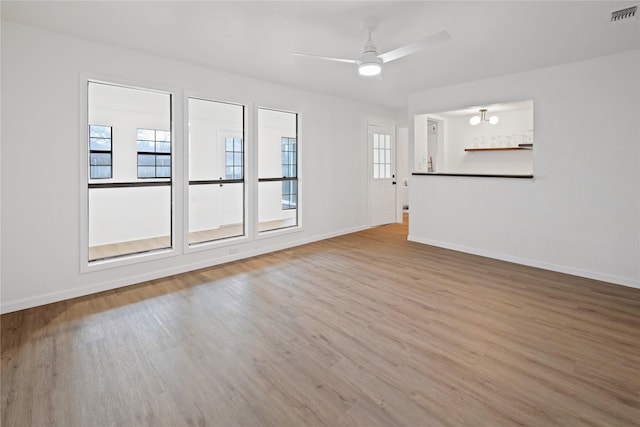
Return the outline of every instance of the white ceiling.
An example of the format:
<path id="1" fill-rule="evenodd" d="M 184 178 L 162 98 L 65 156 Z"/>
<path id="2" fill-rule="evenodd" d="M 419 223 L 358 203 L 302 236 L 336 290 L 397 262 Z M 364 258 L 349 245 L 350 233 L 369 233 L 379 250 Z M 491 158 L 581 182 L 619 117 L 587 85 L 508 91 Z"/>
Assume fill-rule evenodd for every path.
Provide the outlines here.
<path id="1" fill-rule="evenodd" d="M 611 11 L 639 4 L 640 0 L 631 1 L 547 2 L 434 2 L 383 2 L 311 1 L 285 2 L 129 1 L 48 2 L 8 1 L 2 0 L 2 19 L 205 66 L 241 75 L 377 104 L 396 109 L 406 108 L 408 94 L 415 91 L 553 65 L 640 48 L 640 19 L 618 24 L 610 24 Z M 447 30 L 453 39 L 438 46 L 384 65 L 383 79 L 358 77 L 354 65 L 292 56 L 293 51 L 346 58 L 358 58 L 367 36 L 360 27 L 362 19 L 376 17 L 380 27 L 373 33 L 379 52 L 385 52 L 441 30 Z"/>

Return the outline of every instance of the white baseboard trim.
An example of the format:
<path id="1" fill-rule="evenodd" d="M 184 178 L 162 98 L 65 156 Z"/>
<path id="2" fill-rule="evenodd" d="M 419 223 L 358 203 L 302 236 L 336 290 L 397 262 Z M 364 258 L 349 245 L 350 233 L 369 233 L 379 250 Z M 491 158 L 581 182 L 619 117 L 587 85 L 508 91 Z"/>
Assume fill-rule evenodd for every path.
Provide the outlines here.
<path id="1" fill-rule="evenodd" d="M 640 289 L 640 279 L 636 279 L 587 270 L 535 260 L 486 251 L 480 249 L 444 242 L 427 239 L 409 235 L 408 240 L 414 242 L 442 248 L 500 260 L 514 263 L 538 268 L 577 276 Z"/>
<path id="2" fill-rule="evenodd" d="M 270 246 L 236 253 L 212 259 L 149 272 L 76 288 L 44 294 L 8 302 L 3 301 L 0 305 L 0 314 L 3 314 L 61 301 L 115 289 L 190 271 L 222 264 L 295 247 L 314 242 L 357 232 L 368 229 L 368 226 L 361 226 L 317 236 L 310 237 Z"/>

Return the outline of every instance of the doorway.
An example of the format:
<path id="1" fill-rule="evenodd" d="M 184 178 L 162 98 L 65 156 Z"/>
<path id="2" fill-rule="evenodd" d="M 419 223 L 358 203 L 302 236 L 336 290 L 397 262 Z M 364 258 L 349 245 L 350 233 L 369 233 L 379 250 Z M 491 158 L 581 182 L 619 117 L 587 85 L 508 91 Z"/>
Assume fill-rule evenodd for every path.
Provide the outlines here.
<path id="1" fill-rule="evenodd" d="M 369 226 L 375 226 L 397 222 L 397 183 L 395 166 L 396 154 L 396 143 L 394 126 L 370 124 L 368 132 L 369 186 Z"/>

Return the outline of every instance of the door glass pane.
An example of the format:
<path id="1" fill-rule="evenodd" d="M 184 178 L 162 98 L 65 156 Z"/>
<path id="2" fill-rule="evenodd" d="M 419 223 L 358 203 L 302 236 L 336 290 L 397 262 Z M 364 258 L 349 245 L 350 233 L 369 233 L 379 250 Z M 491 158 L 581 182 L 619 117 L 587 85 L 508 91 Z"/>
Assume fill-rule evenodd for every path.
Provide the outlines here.
<path id="1" fill-rule="evenodd" d="M 298 212 L 299 188 L 297 179 L 299 171 L 298 156 L 297 114 L 293 113 L 260 108 L 258 112 L 258 175 L 259 179 L 258 192 L 258 232 L 264 232 L 298 225 Z"/>
<path id="2" fill-rule="evenodd" d="M 373 133 L 372 138 L 373 154 L 372 163 L 373 179 L 386 179 L 391 178 L 391 135 L 383 134 Z"/>
<path id="3" fill-rule="evenodd" d="M 171 135 L 171 94 L 130 88 L 109 84 L 90 82 L 88 86 L 89 155 L 88 210 L 89 262 L 93 261 L 172 247 L 171 222 L 172 215 L 170 155 L 166 155 L 165 163 L 169 165 L 163 172 L 166 178 L 156 179 L 155 156 L 138 156 L 138 147 L 142 138 L 137 129 L 153 127 L 166 130 Z M 158 180 L 157 185 L 147 186 L 148 182 Z"/>
<path id="4" fill-rule="evenodd" d="M 245 235 L 244 218 L 244 106 L 201 99 L 191 98 L 188 102 L 189 152 L 189 209 L 188 228 L 189 232 L 188 243 L 192 245 Z"/>

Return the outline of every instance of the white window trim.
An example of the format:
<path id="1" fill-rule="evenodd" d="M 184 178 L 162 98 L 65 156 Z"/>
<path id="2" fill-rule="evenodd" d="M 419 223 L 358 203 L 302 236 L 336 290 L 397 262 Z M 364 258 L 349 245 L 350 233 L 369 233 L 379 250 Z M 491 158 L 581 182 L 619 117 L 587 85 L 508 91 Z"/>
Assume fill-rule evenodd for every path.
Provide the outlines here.
<path id="1" fill-rule="evenodd" d="M 255 216 L 252 223 L 254 227 L 253 236 L 255 240 L 260 240 L 273 238 L 284 235 L 290 234 L 299 233 L 304 231 L 303 222 L 303 211 L 305 203 L 301 201 L 300 195 L 304 194 L 303 189 L 303 150 L 300 135 L 303 135 L 303 112 L 292 110 L 286 108 L 270 107 L 264 106 L 260 104 L 255 106 L 253 113 L 256 125 L 252 130 L 254 133 L 254 142 L 252 148 L 255 149 L 255 164 L 252 164 L 252 171 L 255 175 L 252 182 L 255 186 L 253 202 L 256 207 L 253 213 Z M 297 157 L 297 190 L 298 194 L 297 199 L 297 225 L 295 226 L 264 231 L 258 231 L 258 216 L 257 207 L 259 206 L 258 193 L 258 181 L 259 177 L 257 153 L 258 147 L 257 135 L 258 131 L 257 126 L 258 109 L 265 109 L 269 110 L 295 114 L 297 115 L 296 153 Z"/>
<path id="2" fill-rule="evenodd" d="M 156 84 L 149 82 L 132 81 L 111 76 L 105 76 L 89 73 L 80 73 L 79 86 L 79 145 L 78 150 L 80 154 L 79 178 L 80 198 L 80 258 L 80 273 L 86 273 L 130 265 L 177 256 L 181 254 L 181 246 L 176 243 L 184 240 L 180 229 L 175 225 L 185 221 L 182 217 L 182 210 L 178 209 L 179 204 L 183 198 L 178 198 L 177 186 L 174 176 L 182 176 L 182 150 L 176 150 L 172 153 L 171 222 L 172 247 L 148 252 L 129 254 L 102 260 L 89 261 L 89 218 L 88 205 L 89 193 L 87 187 L 89 180 L 87 161 L 89 151 L 88 138 L 88 86 L 89 82 L 115 85 L 167 94 L 171 95 L 171 137 L 176 146 L 183 145 L 182 132 L 176 132 L 176 129 L 184 128 L 182 117 L 182 104 L 178 101 L 182 95 L 180 90 L 174 88 L 160 87 Z"/>
<path id="3" fill-rule="evenodd" d="M 244 196 L 244 235 L 194 244 L 190 245 L 188 240 L 189 232 L 189 205 L 188 201 L 189 189 L 189 145 L 188 126 L 183 127 L 183 138 L 184 142 L 182 151 L 183 165 L 183 182 L 182 191 L 185 199 L 182 208 L 184 220 L 182 230 L 183 241 L 182 245 L 183 253 L 187 254 L 244 244 L 253 241 L 254 228 L 249 207 L 250 196 L 255 189 L 250 185 L 253 179 L 253 151 L 251 143 L 253 136 L 252 128 L 254 123 L 252 115 L 254 107 L 252 102 L 239 100 L 224 100 L 217 97 L 194 91 L 185 91 L 183 101 L 183 123 L 188 124 L 189 116 L 189 99 L 193 99 L 237 105 L 244 107 Z"/>

